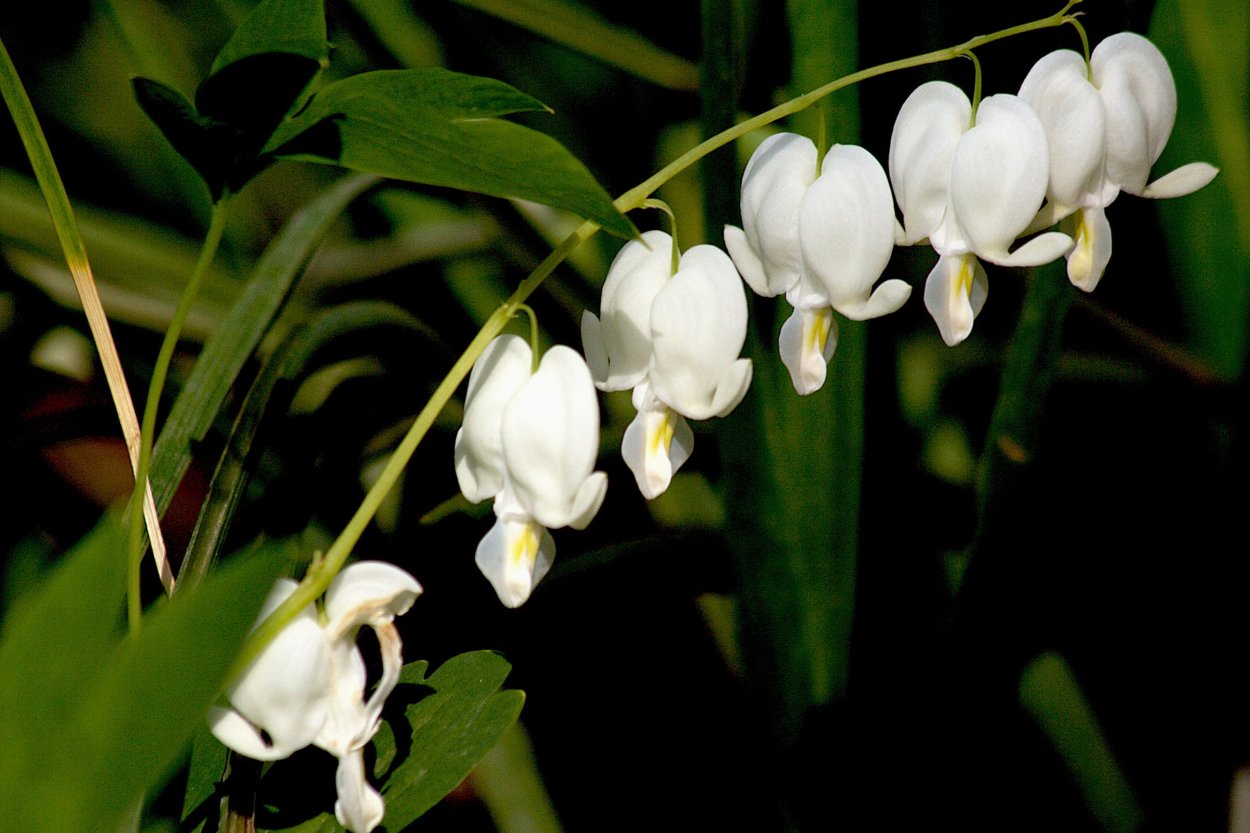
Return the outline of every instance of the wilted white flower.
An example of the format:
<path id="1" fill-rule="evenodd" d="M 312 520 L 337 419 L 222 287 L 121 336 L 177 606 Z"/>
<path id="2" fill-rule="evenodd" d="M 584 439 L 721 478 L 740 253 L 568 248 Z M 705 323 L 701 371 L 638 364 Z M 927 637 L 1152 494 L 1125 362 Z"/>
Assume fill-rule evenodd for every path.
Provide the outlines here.
<path id="1" fill-rule="evenodd" d="M 281 759 L 312 743 L 339 758 L 336 780 L 338 794 L 335 809 L 339 823 L 354 833 L 368 833 L 380 823 L 384 814 L 383 798 L 366 780 L 362 750 L 377 730 L 384 701 L 397 684 L 402 666 L 402 644 L 392 618 L 407 611 L 421 592 L 421 586 L 406 571 L 385 562 L 363 561 L 345 567 L 326 590 L 324 625 L 312 603 L 302 610 L 244 671 L 227 692 L 230 708 L 212 708 L 209 717 L 211 731 L 224 745 L 245 756 L 264 761 Z M 374 628 L 381 652 L 382 674 L 369 698 L 365 697 L 366 678 L 364 660 L 356 644 L 357 633 L 364 624 Z M 279 578 L 261 610 L 261 621 L 295 591 L 297 583 Z"/>

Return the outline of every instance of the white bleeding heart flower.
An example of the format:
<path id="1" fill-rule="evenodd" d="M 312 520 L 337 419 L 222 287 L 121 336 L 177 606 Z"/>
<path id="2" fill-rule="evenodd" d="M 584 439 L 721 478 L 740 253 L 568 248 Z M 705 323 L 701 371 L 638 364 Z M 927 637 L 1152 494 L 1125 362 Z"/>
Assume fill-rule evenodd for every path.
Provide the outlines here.
<path id="1" fill-rule="evenodd" d="M 915 89 L 900 110 L 892 133 L 889 166 L 891 182 L 904 218 L 900 242 L 909 246 L 927 237 L 940 258 L 926 280 L 925 303 L 947 345 L 958 344 L 970 334 L 975 317 L 985 302 L 988 285 L 978 259 L 1008 266 L 1036 266 L 1064 255 L 1074 244 L 1069 236 L 1056 232 L 1039 235 L 1013 251 L 1009 249 L 1034 219 L 1045 195 L 1048 179 L 1048 146 L 1040 120 L 1029 106 L 1011 94 L 990 96 L 981 101 L 973 124 L 971 103 L 960 89 L 945 82 L 928 82 Z"/>
<path id="2" fill-rule="evenodd" d="M 817 149 L 808 138 L 784 132 L 767 138 L 752 156 L 743 177 L 741 203 L 743 229 L 729 226 L 725 229 L 726 247 L 747 284 L 764 297 L 784 293 L 795 311 L 782 328 L 779 340 L 781 357 L 799 394 L 808 394 L 822 387 L 838 339 L 834 309 L 852 320 L 863 320 L 894 312 L 909 298 L 911 287 L 903 281 L 889 280 L 872 290 L 889 261 L 895 240 L 893 202 L 888 180 L 876 159 L 859 146 L 833 145 L 826 154 L 817 172 Z"/>
<path id="3" fill-rule="evenodd" d="M 676 273 L 672 268 L 672 238 L 664 232 L 652 231 L 622 247 L 610 269 L 603 288 L 602 320 L 587 310 L 582 319 L 583 344 L 597 387 L 606 391 L 633 388 L 632 401 L 639 414 L 626 429 L 621 452 L 645 498 L 651 499 L 666 491 L 672 476 L 690 456 L 695 441 L 687 420 L 727 415 L 740 402 L 749 386 L 752 369 L 750 360 L 739 358 L 746 335 L 747 314 L 745 294 L 731 259 L 719 249 L 705 245 L 693 247 L 681 256 Z"/>
<path id="4" fill-rule="evenodd" d="M 584 528 L 598 511 L 607 490 L 606 474 L 593 471 L 599 443 L 599 413 L 592 376 L 581 356 L 563 345 L 551 348 L 533 372 L 531 347 L 516 335 L 497 336 L 478 359 L 470 376 L 463 427 L 457 436 L 455 454 L 457 475 L 465 497 L 474 502 L 493 497 L 496 523 L 478 545 L 475 561 L 505 606 L 519 607 L 550 567 L 556 550 L 548 528 Z"/>
<path id="5" fill-rule="evenodd" d="M 1091 292 L 1102 277 L 1112 252 L 1111 230 L 1104 211 L 1121 191 L 1150 198 L 1176 197 L 1192 193 L 1209 183 L 1219 171 L 1205 162 L 1190 163 L 1148 184 L 1150 170 L 1161 154 L 1173 129 L 1176 113 L 1176 87 L 1165 57 L 1151 42 L 1135 33 L 1123 32 L 1103 40 L 1093 52 L 1088 68 L 1082 56 L 1069 50 L 1055 51 L 1038 60 L 1023 82 L 1018 95 L 1038 113 L 1049 143 L 1051 176 L 1047 194 L 1048 201 L 1031 227 L 1041 228 L 1075 214 L 1076 244 L 1068 256 L 1068 274 L 1073 285 Z"/>

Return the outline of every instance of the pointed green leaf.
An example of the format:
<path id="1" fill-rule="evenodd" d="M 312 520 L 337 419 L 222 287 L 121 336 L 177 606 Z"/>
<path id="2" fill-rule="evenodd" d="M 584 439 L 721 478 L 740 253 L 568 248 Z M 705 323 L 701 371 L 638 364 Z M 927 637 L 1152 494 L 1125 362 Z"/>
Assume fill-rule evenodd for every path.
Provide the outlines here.
<path id="1" fill-rule="evenodd" d="M 158 128 L 177 152 L 188 161 L 204 180 L 214 198 L 219 197 L 227 180 L 231 160 L 221 149 L 234 143 L 236 131 L 230 126 L 200 115 L 195 108 L 181 93 L 169 86 L 148 78 L 134 77 L 131 82 L 138 105 Z"/>
<path id="2" fill-rule="evenodd" d="M 322 63 L 328 54 L 323 0 L 265 0 L 254 7 L 216 57 L 209 73 L 214 75 L 229 65 L 246 58 L 269 53 L 287 53 Z"/>
<path id="3" fill-rule="evenodd" d="M 545 109 L 540 102 L 499 81 L 432 68 L 368 72 L 331 84 L 316 95 L 304 113 L 281 127 L 267 149 L 278 157 L 338 165 L 400 179 L 500 196 L 525 199 L 568 210 L 600 224 L 607 231 L 628 238 L 637 233 L 582 163 L 553 138 L 497 116 Z"/>

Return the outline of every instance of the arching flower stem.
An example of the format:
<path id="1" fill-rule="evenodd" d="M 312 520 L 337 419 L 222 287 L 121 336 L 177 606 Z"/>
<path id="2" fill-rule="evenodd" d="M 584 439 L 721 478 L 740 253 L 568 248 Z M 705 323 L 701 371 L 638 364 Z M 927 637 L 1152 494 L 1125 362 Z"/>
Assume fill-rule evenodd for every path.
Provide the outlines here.
<path id="1" fill-rule="evenodd" d="M 528 304 L 518 304 L 518 312 L 525 314 L 528 318 L 530 326 L 530 337 L 529 341 L 532 355 L 531 364 L 531 373 L 537 372 L 539 364 L 541 349 L 539 331 L 539 326 L 536 313 Z"/>
<path id="2" fill-rule="evenodd" d="M 299 587 L 254 630 L 237 658 L 231 678 L 241 671 L 302 609 L 322 595 L 337 574 L 436 419 L 469 374 L 478 357 L 511 320 L 528 297 L 575 249 L 601 229 L 594 221 L 585 221 L 550 253 L 487 320 L 435 390 L 348 523 L 320 561 L 310 567 Z M 973 38 L 959 45 L 873 66 L 841 77 L 738 124 L 700 143 L 636 186 L 621 194 L 613 203 L 623 213 L 644 207 L 657 189 L 708 154 L 757 129 L 800 112 L 840 89 L 889 73 L 952 60 L 986 44 L 1031 32 L 1074 23 L 1076 18 L 1068 12 L 1082 0 L 1071 0 L 1059 11 L 1044 18 Z"/>
<path id="3" fill-rule="evenodd" d="M 678 239 L 677 219 L 670 206 L 662 200 L 655 198 L 649 198 L 644 200 L 641 207 L 661 210 L 667 215 L 669 222 L 669 230 L 672 241 L 671 254 L 671 269 L 674 274 L 678 269 L 681 254 Z"/>
<path id="4" fill-rule="evenodd" d="M 974 81 L 973 94 L 971 100 L 971 115 L 969 127 L 976 125 L 977 112 L 982 98 L 982 69 L 979 60 L 974 53 L 970 50 L 965 53 L 964 57 L 968 58 L 972 62 L 974 69 Z"/>

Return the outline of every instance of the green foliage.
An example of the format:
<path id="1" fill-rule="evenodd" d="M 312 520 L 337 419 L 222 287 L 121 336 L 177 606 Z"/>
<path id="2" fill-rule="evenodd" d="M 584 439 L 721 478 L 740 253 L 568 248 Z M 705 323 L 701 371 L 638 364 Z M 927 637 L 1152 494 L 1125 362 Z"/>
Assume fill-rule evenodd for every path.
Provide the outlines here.
<path id="1" fill-rule="evenodd" d="M 292 288 L 329 229 L 349 203 L 376 180 L 369 177 L 352 177 L 335 184 L 289 220 L 256 264 L 245 289 L 207 343 L 166 420 L 154 451 L 151 479 L 157 504 L 163 511 L 168 504 L 190 462 L 193 443 L 202 440 L 222 406 L 241 369 L 254 352 Z"/>
<path id="2" fill-rule="evenodd" d="M 168 775 L 214 699 L 280 565 L 274 558 L 251 558 L 225 568 L 199 588 L 160 605 L 145 618 L 141 633 L 123 638 L 120 626 L 124 579 L 124 542 L 118 525 L 110 519 L 89 535 L 41 585 L 16 604 L 0 641 L 0 743 L 6 751 L 0 766 L 0 806 L 4 806 L 7 822 L 26 831 L 113 830 L 147 793 Z"/>
<path id="3" fill-rule="evenodd" d="M 250 13 L 216 57 L 210 76 L 198 87 L 194 106 L 175 89 L 152 79 L 134 78 L 133 87 L 140 106 L 205 181 L 214 200 L 219 199 L 226 188 L 237 191 L 269 163 L 259 153 L 282 119 L 301 104 L 303 96 L 328 59 L 323 3 L 318 0 L 265 0 Z"/>
<path id="4" fill-rule="evenodd" d="M 266 151 L 278 157 L 337 165 L 409 181 L 528 200 L 566 209 L 594 221 L 613 234 L 629 238 L 636 234 L 632 224 L 614 207 L 609 196 L 585 168 L 569 151 L 549 136 L 497 117 L 510 114 L 546 110 L 542 103 L 500 81 L 431 68 L 368 72 L 331 84 L 317 94 L 305 111 L 278 130 Z"/>
<path id="5" fill-rule="evenodd" d="M 419 660 L 404 667 L 399 685 L 389 700 L 382 728 L 374 740 L 377 756 L 374 774 L 383 781 L 382 792 L 386 802 L 385 829 L 400 832 L 461 783 L 518 718 L 525 697 L 521 691 L 500 688 L 512 666 L 499 655 L 490 651 L 476 651 L 453 657 L 427 678 L 428 663 Z M 331 815 L 324 814 L 288 829 L 288 833 L 328 833 L 342 830 Z M 403 715 L 393 714 L 402 703 Z"/>
<path id="6" fill-rule="evenodd" d="M 382 790 L 387 802 L 385 823 L 389 829 L 402 830 L 463 781 L 475 765 L 517 720 L 525 698 L 521 690 L 499 690 L 512 666 L 499 655 L 489 651 L 478 651 L 456 656 L 444 663 L 433 675 L 425 677 L 426 664 L 416 662 L 406 667 L 391 703 L 409 701 L 403 715 L 412 730 L 410 752 L 387 777 Z M 376 742 L 380 762 L 394 755 L 381 735 Z"/>

